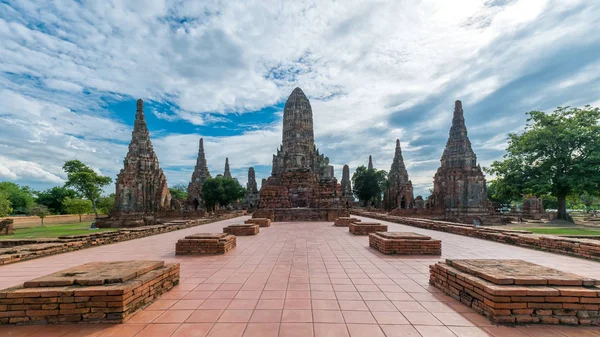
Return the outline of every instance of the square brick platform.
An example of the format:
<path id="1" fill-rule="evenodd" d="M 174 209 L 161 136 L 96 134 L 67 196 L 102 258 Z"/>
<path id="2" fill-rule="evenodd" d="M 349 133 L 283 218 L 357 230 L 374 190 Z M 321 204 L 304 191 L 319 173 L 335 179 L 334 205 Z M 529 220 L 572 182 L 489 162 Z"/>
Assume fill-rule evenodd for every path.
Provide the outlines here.
<path id="1" fill-rule="evenodd" d="M 26 282 L 21 286 L 11 288 L 0 291 L 0 324 L 36 324 L 78 322 L 95 323 L 122 323 L 132 316 L 136 311 L 149 304 L 179 283 L 180 267 L 178 263 L 165 265 L 163 261 L 120 261 L 118 262 L 93 262 L 61 271 Z"/>
<path id="2" fill-rule="evenodd" d="M 388 226 L 377 222 L 362 222 L 358 223 L 350 223 L 348 227 L 349 227 L 349 232 L 355 235 L 367 235 L 371 233 L 380 232 L 387 232 Z"/>
<path id="3" fill-rule="evenodd" d="M 448 260 L 444 263 L 440 263 L 430 266 L 430 283 L 444 292 L 486 316 L 492 321 L 498 323 L 534 323 L 580 325 L 598 325 L 600 320 L 600 289 L 596 285 L 599 281 L 520 260 Z"/>
<path id="4" fill-rule="evenodd" d="M 244 236 L 255 235 L 259 233 L 259 225 L 257 224 L 234 224 L 223 228 L 223 233 L 225 233 L 237 236 Z"/>
<path id="5" fill-rule="evenodd" d="M 261 227 L 270 227 L 271 223 L 271 220 L 267 218 L 252 218 L 247 220 L 243 223 L 248 224 L 257 224 Z"/>
<path id="6" fill-rule="evenodd" d="M 176 255 L 191 255 L 196 254 L 200 255 L 202 254 L 206 255 L 223 254 L 234 248 L 236 245 L 236 237 L 233 235 L 225 233 L 199 233 L 193 235 L 187 236 L 183 239 L 178 240 L 176 244 Z"/>
<path id="7" fill-rule="evenodd" d="M 369 234 L 369 245 L 372 247 L 385 254 L 419 255 L 441 255 L 441 241 L 432 239 L 428 236 L 410 232 L 378 232 Z"/>
<path id="8" fill-rule="evenodd" d="M 353 217 L 340 217 L 335 219 L 334 225 L 340 227 L 347 227 L 352 223 L 356 222 L 360 222 L 362 221 L 358 219 Z"/>

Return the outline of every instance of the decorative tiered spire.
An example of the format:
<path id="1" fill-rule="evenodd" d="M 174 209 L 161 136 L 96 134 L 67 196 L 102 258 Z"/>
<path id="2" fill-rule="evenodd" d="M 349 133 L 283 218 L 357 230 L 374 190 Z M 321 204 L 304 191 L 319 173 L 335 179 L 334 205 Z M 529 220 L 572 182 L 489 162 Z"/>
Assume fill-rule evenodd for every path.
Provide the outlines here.
<path id="1" fill-rule="evenodd" d="M 408 174 L 404 163 L 403 158 L 402 152 L 399 139 L 396 140 L 396 145 L 394 159 L 390 171 L 388 175 L 392 184 L 394 179 L 398 179 L 400 177 L 404 177 L 408 181 Z"/>
<path id="2" fill-rule="evenodd" d="M 206 179 L 211 178 L 206 159 L 205 154 L 203 142 L 203 138 L 200 138 L 199 143 L 199 147 L 197 160 L 195 168 L 191 178 L 191 181 L 188 186 L 188 201 L 194 210 L 202 207 L 202 185 Z"/>
<path id="3" fill-rule="evenodd" d="M 343 171 L 341 183 L 342 193 L 344 200 L 349 201 L 354 201 L 354 195 L 353 197 L 352 187 L 350 179 L 349 167 L 348 165 L 344 165 L 343 167 Z"/>
<path id="4" fill-rule="evenodd" d="M 224 177 L 228 178 L 232 178 L 229 165 L 228 158 L 226 158 L 225 165 L 224 173 Z"/>
<path id="5" fill-rule="evenodd" d="M 372 170 L 373 169 L 372 156 L 370 155 L 369 154 L 368 170 Z"/>
<path id="6" fill-rule="evenodd" d="M 166 177 L 159 165 L 158 159 L 152 145 L 149 132 L 146 124 L 143 107 L 143 100 L 139 99 L 136 103 L 136 119 L 128 152 L 124 160 L 124 167 L 120 172 L 117 178 L 115 203 L 113 214 L 139 213 L 152 214 L 158 211 L 165 210 L 170 208 L 171 197 L 167 187 Z"/>
<path id="7" fill-rule="evenodd" d="M 400 142 L 397 138 L 394 158 L 388 176 L 389 186 L 386 192 L 387 199 L 386 202 L 387 209 L 406 208 L 410 208 L 413 204 L 413 192 L 412 183 L 409 179 L 407 171 L 404 162 Z"/>
<path id="8" fill-rule="evenodd" d="M 464 114 L 461 101 L 457 100 L 455 104 L 451 129 L 450 128 L 449 136 L 443 155 L 441 159 L 442 167 L 473 167 L 477 166 L 476 161 L 476 156 L 472 149 L 470 141 L 467 135 L 467 130 L 465 125 Z"/>

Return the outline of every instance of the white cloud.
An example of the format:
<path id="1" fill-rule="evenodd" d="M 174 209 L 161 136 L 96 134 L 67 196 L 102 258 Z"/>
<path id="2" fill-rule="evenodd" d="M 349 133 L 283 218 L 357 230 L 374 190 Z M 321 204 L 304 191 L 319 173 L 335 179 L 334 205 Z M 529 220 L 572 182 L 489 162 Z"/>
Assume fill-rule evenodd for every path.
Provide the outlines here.
<path id="1" fill-rule="evenodd" d="M 476 111 L 468 109 L 494 96 L 506 86 L 515 85 L 514 90 L 529 90 L 512 83 L 524 77 L 536 75 L 546 55 L 576 46 L 598 43 L 597 26 L 593 23 L 600 13 L 600 5 L 584 1 L 532 0 L 507 1 L 505 5 L 491 6 L 488 0 L 445 1 L 383 1 L 366 3 L 358 0 L 335 2 L 320 0 L 286 2 L 273 0 L 240 2 L 164 0 L 142 1 L 98 1 L 92 2 L 23 0 L 0 4 L 0 134 L 0 154 L 9 161 L 38 162 L 41 167 L 60 166 L 62 161 L 76 157 L 113 176 L 120 168 L 131 130 L 106 109 L 107 101 L 116 102 L 137 97 L 167 103 L 174 109 L 148 111 L 165 122 L 185 122 L 202 128 L 217 122 L 235 121 L 235 114 L 247 113 L 282 102 L 295 86 L 300 86 L 311 99 L 318 148 L 331 158 L 339 178 L 342 165 L 359 166 L 372 154 L 379 168 L 390 169 L 395 138 L 401 138 L 410 177 L 424 192 L 438 164 L 447 135 L 454 100 L 462 98 L 475 149 L 497 151 L 503 144 L 496 136 L 513 130 L 526 119 L 521 109 L 542 105 L 547 109 L 548 99 L 569 88 L 578 102 L 589 98 L 576 90 L 579 84 L 597 82 L 597 72 L 579 69 L 549 82 L 548 87 L 516 100 L 502 102 L 502 110 Z M 232 169 L 245 179 L 244 169 L 251 165 L 268 165 L 281 140 L 280 121 L 272 124 L 257 120 L 249 124 L 260 126 L 232 136 L 204 137 L 211 170 L 221 171 L 225 156 L 229 156 Z M 163 128 L 152 140 L 170 181 L 182 181 L 194 166 L 198 133 L 186 134 Z M 21 176 L 4 166 L 0 174 L 10 180 Z M 512 123 L 489 122 L 503 112 Z M 487 136 L 481 130 L 486 127 L 492 130 Z"/>

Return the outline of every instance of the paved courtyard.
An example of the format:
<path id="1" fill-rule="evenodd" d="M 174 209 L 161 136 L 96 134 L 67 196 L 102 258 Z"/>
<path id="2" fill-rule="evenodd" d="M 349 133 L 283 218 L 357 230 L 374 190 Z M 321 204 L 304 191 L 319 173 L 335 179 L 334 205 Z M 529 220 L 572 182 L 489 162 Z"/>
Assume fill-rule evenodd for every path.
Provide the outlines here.
<path id="1" fill-rule="evenodd" d="M 334 227 L 331 223 L 274 223 L 270 228 L 262 228 L 259 236 L 237 237 L 237 248 L 225 255 L 209 257 L 176 257 L 174 253 L 175 241 L 183 236 L 200 232 L 221 232 L 224 226 L 234 223 L 241 223 L 247 218 L 237 218 L 207 225 L 95 248 L 0 267 L 0 289 L 15 285 L 30 279 L 91 261 L 142 259 L 181 263 L 181 284 L 124 324 L 116 325 L 0 326 L 0 336 L 33 336 L 56 337 L 60 336 L 137 337 L 154 336 L 269 337 L 273 336 L 358 337 L 395 337 L 494 336 L 529 337 L 600 336 L 600 328 L 542 326 L 498 327 L 470 309 L 428 285 L 428 266 L 439 260 L 434 258 L 387 256 L 368 248 L 368 237 L 350 235 L 347 228 Z M 381 221 L 389 226 L 389 231 L 408 231 L 426 234 L 442 241 L 443 258 L 517 258 L 590 277 L 600 278 L 600 263 L 472 238 L 400 225 Z"/>

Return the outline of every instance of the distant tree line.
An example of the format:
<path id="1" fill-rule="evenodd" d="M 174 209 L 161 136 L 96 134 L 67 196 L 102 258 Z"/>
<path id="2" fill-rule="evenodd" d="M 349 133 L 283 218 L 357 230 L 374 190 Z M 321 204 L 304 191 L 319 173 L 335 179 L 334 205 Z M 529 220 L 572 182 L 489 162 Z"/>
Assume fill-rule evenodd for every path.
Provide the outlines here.
<path id="1" fill-rule="evenodd" d="M 107 196 L 101 195 L 102 188 L 112 182 L 111 178 L 100 175 L 78 160 L 66 161 L 63 168 L 67 174 L 67 182 L 62 186 L 57 186 L 41 191 L 37 191 L 25 185 L 21 185 L 11 182 L 0 182 L 0 217 L 12 215 L 33 215 L 41 217 L 43 226 L 43 220 L 47 215 L 78 214 L 81 222 L 81 215 L 92 213 L 109 213 L 114 203 L 115 195 L 111 194 Z"/>

